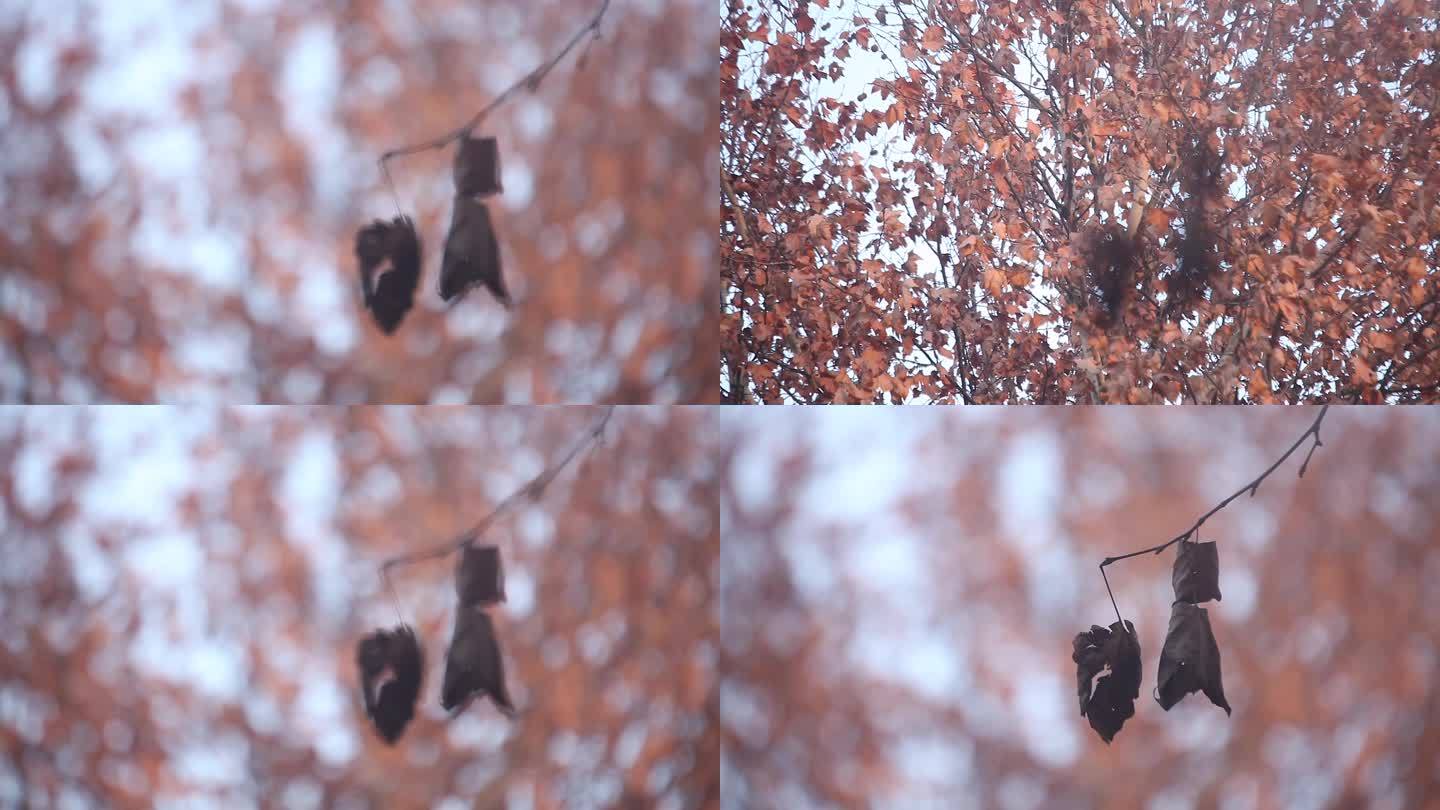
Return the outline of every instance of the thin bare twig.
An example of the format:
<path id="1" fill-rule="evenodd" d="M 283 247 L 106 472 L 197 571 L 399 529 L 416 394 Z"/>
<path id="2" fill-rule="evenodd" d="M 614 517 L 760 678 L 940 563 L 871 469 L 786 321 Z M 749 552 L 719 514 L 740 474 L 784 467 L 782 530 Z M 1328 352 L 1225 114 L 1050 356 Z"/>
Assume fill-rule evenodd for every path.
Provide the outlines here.
<path id="1" fill-rule="evenodd" d="M 536 90 L 545 77 L 570 53 L 586 34 L 593 33 L 597 36 L 599 25 L 610 4 L 610 0 L 603 0 L 595 14 L 552 58 L 538 66 L 504 90 L 463 125 L 443 135 L 415 144 L 386 151 L 378 160 L 388 183 L 389 181 L 387 163 L 389 159 L 444 147 L 468 134 L 483 121 L 486 116 L 505 102 L 517 91 L 523 88 L 532 91 Z"/>
<path id="2" fill-rule="evenodd" d="M 1157 554 L 1176 543 L 1196 535 L 1201 526 L 1211 517 L 1247 491 L 1253 497 L 1265 479 L 1293 454 L 1308 436 L 1313 442 L 1298 472 L 1298 476 L 1303 478 L 1314 451 L 1323 444 L 1320 437 L 1320 428 L 1329 406 L 1325 405 L 1307 430 L 1301 434 L 1285 453 L 1256 478 L 1227 497 L 1199 518 L 1186 531 L 1159 545 L 1122 555 L 1105 558 L 1099 565 L 1117 617 L 1123 627 L 1123 621 L 1104 572 L 1105 567 L 1115 562 L 1149 553 Z"/>
<path id="3" fill-rule="evenodd" d="M 608 406 L 603 416 L 580 436 L 565 455 L 545 469 L 523 486 L 505 498 L 468 530 L 453 538 L 426 549 L 405 553 L 387 559 L 380 565 L 380 574 L 388 581 L 388 571 L 394 567 L 446 556 L 460 550 L 478 538 L 501 516 L 509 510 L 523 498 L 538 499 L 553 480 L 579 453 L 596 443 L 613 415 L 614 406 Z"/>

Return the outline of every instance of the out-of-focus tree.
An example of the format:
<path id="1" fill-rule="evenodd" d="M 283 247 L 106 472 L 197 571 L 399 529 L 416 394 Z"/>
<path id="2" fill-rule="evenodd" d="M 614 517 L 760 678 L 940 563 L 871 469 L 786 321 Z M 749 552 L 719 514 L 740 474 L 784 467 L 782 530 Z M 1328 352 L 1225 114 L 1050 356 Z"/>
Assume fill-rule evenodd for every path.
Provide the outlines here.
<path id="1" fill-rule="evenodd" d="M 1433 4 L 1417 0 L 1313 2 L 1199 2 L 1195 0 L 727 0 L 721 36 L 723 371 L 728 398 L 780 402 L 1186 402 L 1437 401 L 1440 393 L 1440 204 L 1432 190 L 1440 179 L 1439 32 Z"/>
<path id="2" fill-rule="evenodd" d="M 231 0 L 121 4 L 64 0 L 13 5 L 0 16 L 0 44 L 15 56 L 0 67 L 0 337 L 0 400 L 32 402 L 208 400 L 226 402 L 713 402 L 719 284 L 715 274 L 717 121 L 714 11 L 697 0 L 655 5 L 613 2 L 591 40 L 587 38 L 531 93 L 521 92 L 484 120 L 484 133 L 499 137 L 505 192 L 490 205 L 515 306 L 509 314 L 483 293 L 445 308 L 436 290 L 452 199 L 449 150 L 391 161 L 400 204 L 417 221 L 425 263 L 416 305 L 393 338 L 382 335 L 362 309 L 353 238 L 359 226 L 397 213 L 376 162 L 382 152 L 451 131 L 558 49 L 595 14 L 601 0 L 471 3 L 449 0 L 274 3 Z"/>
<path id="3" fill-rule="evenodd" d="M 1099 560 L 1166 541 L 1271 463 L 1314 420 L 1315 412 L 1006 411 L 973 417 L 954 411 L 919 421 L 888 411 L 821 415 L 727 413 L 721 435 L 734 437 L 721 479 L 723 768 L 726 807 L 1057 807 L 1434 808 L 1440 791 L 1435 762 L 1440 750 L 1440 620 L 1429 607 L 1440 594 L 1439 416 L 1422 410 L 1330 409 L 1304 479 L 1295 477 L 1304 447 L 1264 483 L 1255 497 L 1241 497 L 1204 524 L 1202 539 L 1219 543 L 1221 601 L 1209 605 L 1233 717 L 1195 693 L 1165 713 L 1151 696 L 1173 597 L 1170 554 L 1138 556 L 1107 568 L 1121 612 L 1135 624 L 1142 648 L 1143 675 L 1136 712 L 1108 747 L 1079 714 L 1071 640 L 1077 632 L 1116 621 L 1097 567 Z"/>
<path id="4" fill-rule="evenodd" d="M 717 448 L 702 413 L 685 409 L 617 409 L 600 443 L 575 459 L 535 500 L 508 511 L 484 536 L 505 554 L 507 602 L 492 609 L 518 714 L 512 722 L 481 701 L 451 721 L 440 707 L 440 682 L 454 611 L 453 558 L 392 569 L 396 600 L 381 586 L 379 560 L 455 536 L 558 457 L 600 416 L 598 409 L 109 410 L 28 408 L 0 410 L 0 556 L 0 649 L 0 806 L 64 806 L 69 797 L 110 807 L 274 805 L 292 807 L 719 807 Z M 396 746 L 386 746 L 369 727 L 362 706 L 354 644 L 370 629 L 396 624 L 398 616 L 417 628 L 427 666 L 417 714 Z"/>

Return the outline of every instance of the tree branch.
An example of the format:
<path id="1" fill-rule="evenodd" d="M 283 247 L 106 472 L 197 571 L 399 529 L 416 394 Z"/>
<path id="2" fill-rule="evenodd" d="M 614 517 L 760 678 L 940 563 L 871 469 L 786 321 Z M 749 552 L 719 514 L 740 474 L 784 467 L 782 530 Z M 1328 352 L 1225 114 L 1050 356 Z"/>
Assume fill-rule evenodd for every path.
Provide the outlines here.
<path id="1" fill-rule="evenodd" d="M 537 500 L 553 480 L 579 453 L 596 443 L 613 415 L 614 406 L 608 406 L 603 416 L 580 436 L 565 455 L 545 469 L 526 484 L 509 495 L 469 529 L 454 538 L 426 549 L 402 554 L 386 559 L 380 566 L 382 578 L 394 567 L 446 556 L 460 550 L 479 537 L 501 516 L 512 508 L 524 497 Z"/>
<path id="2" fill-rule="evenodd" d="M 1211 517 L 1247 491 L 1253 497 L 1265 479 L 1275 471 L 1309 436 L 1313 442 L 1297 475 L 1303 478 L 1314 451 L 1321 446 L 1320 428 L 1329 406 L 1325 404 L 1309 428 L 1301 434 L 1286 452 L 1259 476 L 1233 493 L 1203 515 L 1186 531 L 1161 544 L 1137 551 L 1104 559 L 1099 566 L 1117 616 L 1123 626 L 1123 622 L 1103 569 L 1114 562 L 1149 553 L 1157 554 L 1174 544 L 1195 535 L 1199 528 Z"/>
<path id="3" fill-rule="evenodd" d="M 588 33 L 594 32 L 598 37 L 598 28 L 611 0 L 602 0 L 600 7 L 586 25 L 576 32 L 561 50 L 550 59 L 532 70 L 503 91 L 462 126 L 443 135 L 415 144 L 386 151 L 379 159 L 382 170 L 389 181 L 387 161 L 392 158 L 441 148 L 469 133 L 484 120 L 487 115 L 505 102 L 519 89 L 536 90 L 542 81 L 579 42 Z"/>

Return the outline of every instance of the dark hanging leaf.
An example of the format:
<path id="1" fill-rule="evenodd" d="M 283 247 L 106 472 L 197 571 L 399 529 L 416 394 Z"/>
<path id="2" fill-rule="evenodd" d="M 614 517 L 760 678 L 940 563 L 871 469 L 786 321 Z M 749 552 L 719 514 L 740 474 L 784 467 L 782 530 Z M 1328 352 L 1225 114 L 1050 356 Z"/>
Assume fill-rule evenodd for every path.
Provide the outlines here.
<path id="1" fill-rule="evenodd" d="M 389 631 L 378 630 L 364 637 L 357 646 L 357 662 L 361 676 L 362 694 L 367 715 L 383 740 L 393 745 L 413 716 L 423 676 L 423 655 L 413 630 L 406 624 Z"/>
<path id="2" fill-rule="evenodd" d="M 396 217 L 391 223 L 378 220 L 360 229 L 356 237 L 356 256 L 359 261 L 363 301 L 379 328 L 387 334 L 393 333 L 412 305 L 419 278 L 421 259 L 421 247 L 412 221 L 407 217 Z"/>
<path id="3" fill-rule="evenodd" d="M 494 137 L 475 138 L 467 135 L 461 139 L 453 165 L 453 176 L 457 196 L 488 196 L 502 192 L 498 160 L 498 144 Z"/>
<path id="4" fill-rule="evenodd" d="M 1123 628 L 1119 621 L 1107 628 L 1093 625 L 1090 631 L 1077 634 L 1073 642 L 1072 660 L 1077 664 L 1077 684 L 1081 715 L 1087 717 L 1091 726 L 1108 745 L 1127 719 L 1134 715 L 1134 702 L 1138 698 L 1141 679 L 1141 655 L 1138 640 L 1131 622 L 1125 621 Z"/>
<path id="5" fill-rule="evenodd" d="M 503 568 L 499 548 L 492 545 L 480 546 L 466 545 L 456 567 L 456 592 L 460 607 L 481 607 L 505 601 Z"/>
<path id="6" fill-rule="evenodd" d="M 506 308 L 511 303 L 501 275 L 500 253 L 487 207 L 471 197 L 456 195 L 452 223 L 445 246 L 440 279 L 440 296 L 447 301 L 464 294 L 472 286 L 483 283 Z"/>
<path id="7" fill-rule="evenodd" d="M 1183 601 L 1176 601 L 1172 607 L 1172 614 L 1159 665 L 1157 701 L 1167 711 L 1188 694 L 1201 690 L 1215 704 L 1230 714 L 1231 709 L 1223 693 L 1220 654 L 1205 609 Z"/>
<path id="8" fill-rule="evenodd" d="M 490 617 L 482 609 L 460 606 L 457 610 L 455 629 L 447 656 L 441 702 L 445 711 L 462 712 L 472 698 L 479 696 L 489 696 L 498 708 L 508 716 L 513 716 L 514 710 L 505 685 L 502 656 Z"/>
<path id="9" fill-rule="evenodd" d="M 1183 539 L 1179 546 L 1172 574 L 1175 596 L 1177 600 L 1194 604 L 1222 599 L 1218 584 L 1218 551 L 1215 543 L 1193 543 Z"/>

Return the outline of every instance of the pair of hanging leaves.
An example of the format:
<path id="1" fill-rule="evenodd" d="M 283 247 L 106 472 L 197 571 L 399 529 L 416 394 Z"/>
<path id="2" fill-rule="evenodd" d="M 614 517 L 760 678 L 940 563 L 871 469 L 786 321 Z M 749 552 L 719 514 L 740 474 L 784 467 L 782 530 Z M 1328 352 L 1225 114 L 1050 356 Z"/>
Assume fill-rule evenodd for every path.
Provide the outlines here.
<path id="1" fill-rule="evenodd" d="M 1159 667 L 1157 702 L 1167 711 L 1189 693 L 1201 691 L 1215 704 L 1231 714 L 1231 709 L 1224 695 L 1221 674 L 1221 658 L 1208 617 L 1208 610 L 1196 606 L 1201 602 L 1222 599 L 1218 584 L 1218 552 L 1215 543 L 1192 543 L 1182 539 L 1171 578 L 1176 596 Z"/>
<path id="2" fill-rule="evenodd" d="M 511 302 L 503 281 L 498 245 L 487 206 L 480 199 L 501 192 L 497 141 L 493 138 L 473 138 L 467 134 L 462 139 L 457 151 L 452 171 L 456 194 L 454 202 L 451 227 L 446 242 L 440 280 L 440 296 L 447 301 L 462 296 L 472 287 L 481 285 L 490 290 L 497 300 L 508 308 Z"/>
<path id="3" fill-rule="evenodd" d="M 502 655 L 492 621 L 484 608 L 505 600 L 503 569 L 498 547 L 465 545 L 454 574 L 457 604 L 456 620 L 447 659 L 441 699 L 441 706 L 448 711 L 462 711 L 474 697 L 488 696 L 506 716 L 513 716 L 514 709 L 505 684 Z"/>
<path id="4" fill-rule="evenodd" d="M 1218 582 L 1218 552 L 1215 543 L 1191 543 L 1182 539 L 1171 576 L 1176 598 L 1160 661 L 1156 699 L 1166 711 L 1187 695 L 1200 690 L 1216 705 L 1231 713 L 1222 688 L 1220 654 L 1205 610 L 1196 603 L 1221 598 Z M 1077 682 L 1080 712 L 1107 744 L 1133 714 L 1141 679 L 1140 647 L 1131 622 L 1113 623 L 1109 629 L 1095 625 L 1088 631 L 1077 634 L 1072 644 L 1072 660 L 1077 666 Z"/>
<path id="5" fill-rule="evenodd" d="M 439 293 L 447 303 L 477 285 L 484 285 L 507 309 L 512 302 L 503 281 L 498 245 L 487 207 L 480 199 L 501 192 L 497 141 L 493 138 L 474 138 L 467 133 L 460 140 L 452 170 L 456 191 L 451 224 L 443 254 Z M 421 247 L 413 222 L 403 215 L 388 223 L 378 220 L 357 232 L 355 252 L 359 262 L 363 301 L 378 327 L 386 334 L 393 334 L 412 305 L 420 274 Z"/>
<path id="6" fill-rule="evenodd" d="M 456 570 L 457 613 L 442 686 L 441 707 L 453 713 L 461 712 L 476 696 L 488 696 L 507 717 L 514 717 L 514 709 L 505 684 L 502 655 L 492 621 L 482 608 L 505 601 L 502 559 L 497 546 L 465 546 Z M 378 630 L 364 637 L 357 646 L 356 658 L 361 677 L 362 695 L 368 718 L 386 744 L 395 744 L 413 717 L 423 678 L 423 653 L 411 626 L 401 625 L 391 630 Z"/>

